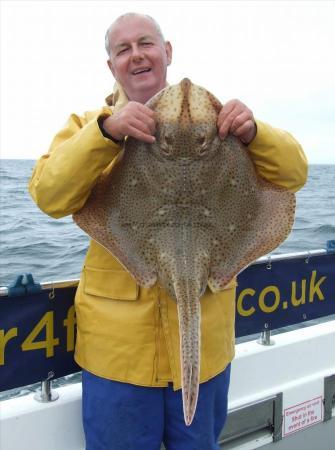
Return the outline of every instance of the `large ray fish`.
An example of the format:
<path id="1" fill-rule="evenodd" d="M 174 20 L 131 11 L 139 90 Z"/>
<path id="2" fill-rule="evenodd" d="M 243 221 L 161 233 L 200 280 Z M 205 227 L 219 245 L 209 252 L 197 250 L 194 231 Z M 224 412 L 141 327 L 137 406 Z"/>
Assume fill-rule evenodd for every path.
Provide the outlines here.
<path id="1" fill-rule="evenodd" d="M 235 275 L 257 258 L 273 250 L 287 237 L 294 221 L 295 197 L 291 192 L 265 181 L 258 176 L 245 146 L 231 134 L 222 142 L 217 133 L 217 118 L 222 105 L 211 93 L 184 78 L 179 84 L 167 87 L 146 104 L 157 113 L 156 143 L 150 145 L 128 137 L 122 156 L 109 175 L 101 177 L 83 208 L 73 216 L 77 224 L 95 240 L 111 252 L 133 276 L 140 286 L 149 287 L 158 282 L 176 302 L 178 311 L 181 355 L 182 391 L 185 423 L 189 425 L 193 419 L 198 398 L 200 363 L 200 300 L 208 284 L 214 292 L 223 289 Z"/>

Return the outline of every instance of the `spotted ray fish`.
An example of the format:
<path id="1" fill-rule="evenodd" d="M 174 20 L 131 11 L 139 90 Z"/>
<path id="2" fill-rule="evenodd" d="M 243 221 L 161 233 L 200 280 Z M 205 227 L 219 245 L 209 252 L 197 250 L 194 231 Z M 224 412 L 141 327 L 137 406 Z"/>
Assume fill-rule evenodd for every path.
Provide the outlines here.
<path id="1" fill-rule="evenodd" d="M 150 145 L 131 138 L 127 139 L 122 156 L 109 175 L 100 178 L 83 208 L 73 216 L 76 223 L 95 240 L 112 253 L 133 276 L 140 286 L 149 287 L 158 282 L 177 303 L 179 324 L 183 403 L 185 423 L 190 426 L 195 413 L 199 387 L 200 361 L 200 300 L 208 284 L 213 292 L 221 290 L 244 268 L 257 258 L 273 250 L 287 237 L 294 221 L 295 195 L 258 177 L 246 147 L 236 138 L 229 134 L 223 141 L 218 137 L 217 118 L 222 105 L 212 94 L 184 78 L 179 84 L 167 87 L 146 103 L 157 115 L 156 142 Z"/>

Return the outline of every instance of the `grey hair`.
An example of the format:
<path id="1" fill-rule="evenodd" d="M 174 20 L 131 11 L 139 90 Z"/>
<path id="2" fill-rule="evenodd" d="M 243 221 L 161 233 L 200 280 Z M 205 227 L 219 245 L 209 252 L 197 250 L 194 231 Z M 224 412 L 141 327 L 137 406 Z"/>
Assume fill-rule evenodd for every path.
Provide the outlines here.
<path id="1" fill-rule="evenodd" d="M 122 15 L 117 18 L 109 27 L 106 32 L 105 37 L 105 48 L 109 57 L 110 53 L 110 45 L 109 36 L 112 29 L 116 23 L 122 19 L 129 17 L 140 16 L 144 17 L 150 20 L 153 24 L 154 25 L 157 32 L 163 43 L 164 41 L 165 43 L 165 39 L 160 26 L 155 19 L 148 15 L 144 15 L 136 13 L 130 12 Z"/>

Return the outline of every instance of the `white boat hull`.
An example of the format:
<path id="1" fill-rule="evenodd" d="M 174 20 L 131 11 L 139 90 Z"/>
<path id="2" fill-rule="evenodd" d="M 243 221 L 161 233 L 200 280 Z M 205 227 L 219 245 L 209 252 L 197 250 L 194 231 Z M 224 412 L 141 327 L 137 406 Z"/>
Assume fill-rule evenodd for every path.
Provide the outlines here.
<path id="1" fill-rule="evenodd" d="M 229 417 L 239 414 L 247 418 L 253 406 L 279 395 L 282 400 L 279 425 L 276 430 L 266 427 L 247 431 L 241 420 L 240 432 L 235 432 L 227 441 L 226 428 L 222 434 L 222 449 L 249 450 L 259 448 L 266 450 L 276 445 L 275 449 L 335 450 L 335 405 L 333 404 L 330 420 L 324 421 L 325 379 L 335 375 L 334 343 L 335 339 L 335 320 L 324 323 L 277 335 L 273 337 L 275 344 L 271 346 L 261 345 L 255 341 L 243 343 L 236 346 L 236 357 L 233 362 L 229 400 Z M 20 450 L 24 447 L 36 450 L 84 450 L 85 446 L 81 420 L 81 384 L 77 383 L 58 388 L 59 399 L 49 403 L 38 403 L 32 395 L 2 401 L 0 405 L 1 424 L 0 441 L 0 450 Z M 274 444 L 272 440 L 278 436 L 280 440 Z M 230 424 L 234 426 L 238 428 L 239 424 Z"/>

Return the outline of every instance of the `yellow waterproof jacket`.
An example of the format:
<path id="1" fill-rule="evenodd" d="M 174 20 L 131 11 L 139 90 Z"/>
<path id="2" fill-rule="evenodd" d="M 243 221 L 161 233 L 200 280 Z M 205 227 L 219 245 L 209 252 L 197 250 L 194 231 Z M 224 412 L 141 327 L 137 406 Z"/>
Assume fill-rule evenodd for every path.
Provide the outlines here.
<path id="1" fill-rule="evenodd" d="M 75 301 L 77 318 L 77 335 L 75 358 L 80 366 L 101 377 L 144 386 L 165 386 L 172 380 L 175 389 L 180 388 L 180 367 L 179 334 L 176 304 L 158 285 L 148 288 L 140 288 L 131 276 L 112 255 L 96 242 L 91 241 L 84 265 Z M 87 112 L 82 116 L 72 115 L 63 129 L 55 136 L 48 154 L 42 156 L 37 163 L 30 182 L 30 193 L 39 207 L 52 217 L 59 218 L 73 213 L 83 206 L 99 176 L 104 171 L 112 170 L 113 162 L 120 151 L 120 147 L 101 133 L 97 120 L 123 106 L 127 100 L 122 92 L 114 96 L 115 106 L 102 108 L 93 112 Z M 201 366 L 200 381 L 204 382 L 221 372 L 234 357 L 235 280 L 221 292 L 213 294 L 208 287 L 201 301 Z M 269 181 L 296 192 L 306 181 L 307 165 L 303 150 L 290 134 L 257 121 L 257 135 L 249 147 L 250 154 L 259 174 Z"/>

